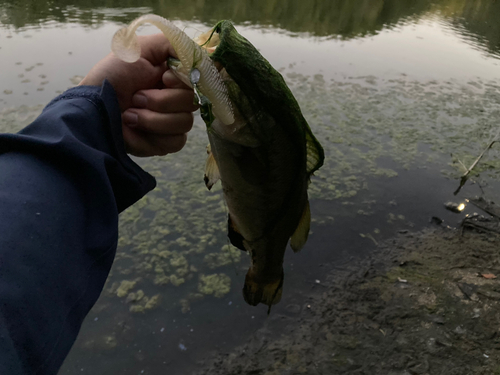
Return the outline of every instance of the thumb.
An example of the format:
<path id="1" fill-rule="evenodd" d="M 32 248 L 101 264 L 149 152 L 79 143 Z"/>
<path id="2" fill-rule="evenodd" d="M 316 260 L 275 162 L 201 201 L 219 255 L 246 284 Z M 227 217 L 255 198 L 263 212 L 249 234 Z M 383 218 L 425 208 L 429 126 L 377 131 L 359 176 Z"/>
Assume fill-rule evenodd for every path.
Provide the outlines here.
<path id="1" fill-rule="evenodd" d="M 161 33 L 151 35 L 138 37 L 141 48 L 141 56 L 147 60 L 153 65 L 159 65 L 165 63 L 170 56 L 177 57 L 176 53 L 171 44 L 165 36 Z"/>

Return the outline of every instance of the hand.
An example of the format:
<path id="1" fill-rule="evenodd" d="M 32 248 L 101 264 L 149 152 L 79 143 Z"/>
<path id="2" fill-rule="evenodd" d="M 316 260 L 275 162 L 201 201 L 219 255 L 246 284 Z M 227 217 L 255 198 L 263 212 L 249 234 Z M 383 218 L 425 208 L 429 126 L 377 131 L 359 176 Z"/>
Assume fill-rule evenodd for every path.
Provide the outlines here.
<path id="1" fill-rule="evenodd" d="M 196 110 L 193 90 L 180 81 L 167 67 L 166 61 L 169 56 L 175 56 L 175 52 L 170 44 L 163 34 L 138 37 L 141 45 L 141 57 L 136 63 L 125 63 L 111 53 L 93 67 L 86 77 L 81 81 L 80 85 L 101 85 L 104 79 L 108 80 L 115 89 L 122 114 L 122 130 L 127 152 L 136 156 L 144 156 L 163 155 L 179 151 L 185 145 L 187 138 L 186 133 L 191 129 L 193 122 L 192 112 Z"/>

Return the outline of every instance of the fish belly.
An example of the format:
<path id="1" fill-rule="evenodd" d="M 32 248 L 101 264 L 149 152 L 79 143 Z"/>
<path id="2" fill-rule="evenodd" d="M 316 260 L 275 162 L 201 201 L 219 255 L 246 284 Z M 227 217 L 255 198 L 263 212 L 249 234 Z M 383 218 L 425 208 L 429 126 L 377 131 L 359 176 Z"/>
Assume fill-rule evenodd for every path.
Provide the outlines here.
<path id="1" fill-rule="evenodd" d="M 305 148 L 295 144 L 285 130 L 270 118 L 266 122 L 252 125 L 266 127 L 264 132 L 256 131 L 256 138 L 266 135 L 256 146 L 250 147 L 225 138 L 213 131 L 209 131 L 209 138 L 212 152 L 218 166 L 224 194 L 229 212 L 230 229 L 238 234 L 245 250 L 250 253 L 252 262 L 246 278 L 244 290 L 245 300 L 254 306 L 261 302 L 270 305 L 279 302 L 283 280 L 283 260 L 288 240 L 296 229 L 307 201 L 307 185 Z"/>

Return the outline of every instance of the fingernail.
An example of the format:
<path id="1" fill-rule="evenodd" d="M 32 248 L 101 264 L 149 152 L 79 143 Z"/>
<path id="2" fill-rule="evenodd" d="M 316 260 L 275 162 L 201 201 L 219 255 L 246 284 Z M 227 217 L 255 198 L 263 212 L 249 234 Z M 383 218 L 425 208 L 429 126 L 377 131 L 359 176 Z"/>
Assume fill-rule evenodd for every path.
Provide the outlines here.
<path id="1" fill-rule="evenodd" d="M 138 115 L 132 112 L 125 112 L 122 117 L 123 122 L 129 126 L 131 126 L 132 127 L 137 125 L 138 121 Z"/>
<path id="2" fill-rule="evenodd" d="M 138 94 L 133 96 L 132 101 L 133 106 L 137 108 L 146 108 L 147 106 L 147 98 L 143 95 Z"/>

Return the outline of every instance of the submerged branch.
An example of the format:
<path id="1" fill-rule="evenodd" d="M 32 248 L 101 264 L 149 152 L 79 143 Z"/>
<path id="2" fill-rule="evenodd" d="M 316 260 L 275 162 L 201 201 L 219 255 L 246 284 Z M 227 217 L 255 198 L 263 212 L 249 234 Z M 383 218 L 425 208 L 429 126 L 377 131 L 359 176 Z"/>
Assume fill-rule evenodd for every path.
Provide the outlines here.
<path id="1" fill-rule="evenodd" d="M 469 175 L 483 157 L 488 150 L 492 148 L 492 147 L 498 140 L 498 138 L 500 134 L 500 129 L 499 131 L 494 138 L 488 145 L 481 153 L 468 169 L 465 172 L 461 177 L 460 181 L 460 185 L 454 193 L 454 195 L 457 195 L 465 184 L 468 179 Z M 462 165 L 464 164 L 460 162 Z"/>

